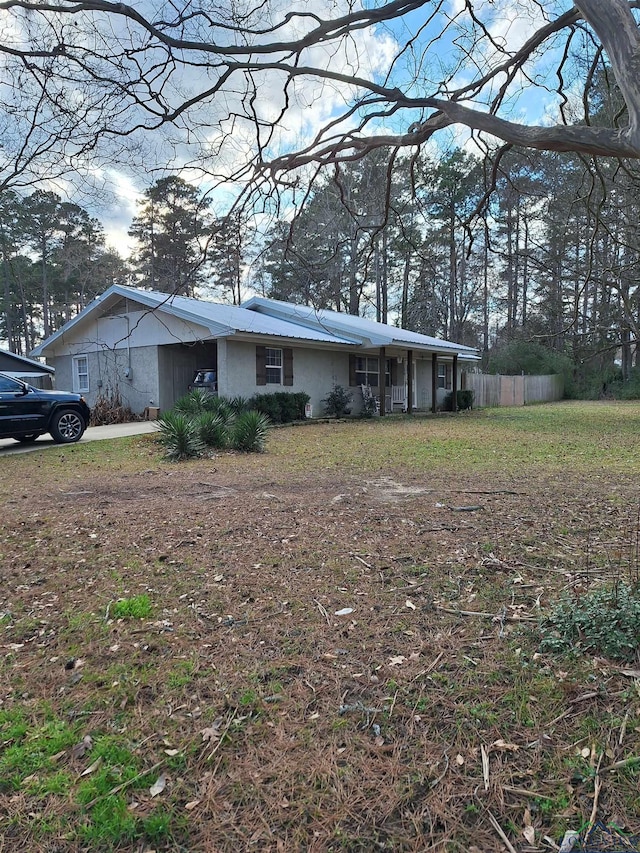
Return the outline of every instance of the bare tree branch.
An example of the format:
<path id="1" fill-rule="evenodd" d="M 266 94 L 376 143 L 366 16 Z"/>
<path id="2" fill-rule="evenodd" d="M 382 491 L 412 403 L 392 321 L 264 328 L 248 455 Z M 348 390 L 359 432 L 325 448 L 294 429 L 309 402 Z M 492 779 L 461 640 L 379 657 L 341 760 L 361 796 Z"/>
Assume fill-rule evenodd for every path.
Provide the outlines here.
<path id="1" fill-rule="evenodd" d="M 415 149 L 454 124 L 516 146 L 610 157 L 640 158 L 640 33 L 636 16 L 639 3 L 626 0 L 576 0 L 574 7 L 554 14 L 553 5 L 530 0 L 465 3 L 454 14 L 445 0 L 383 0 L 375 5 L 317 0 L 317 6 L 291 10 L 278 0 L 265 0 L 253 6 L 195 0 L 183 7 L 160 5 L 159 12 L 148 2 L 131 5 L 103 0 L 0 0 L 0 104 L 5 114 L 0 162 L 0 188 L 32 179 L 42 165 L 55 171 L 115 153 L 113 145 L 140 141 L 150 131 L 163 131 L 178 161 L 196 160 L 220 180 L 269 181 L 306 165 L 356 159 L 379 147 Z M 601 56 L 613 73 L 625 108 L 622 126 L 598 127 L 589 124 L 589 96 L 594 70 Z M 539 112 L 556 109 L 571 99 L 585 114 L 579 123 L 524 122 L 518 101 L 528 90 L 538 93 Z M 574 84 L 583 80 L 584 98 Z"/>

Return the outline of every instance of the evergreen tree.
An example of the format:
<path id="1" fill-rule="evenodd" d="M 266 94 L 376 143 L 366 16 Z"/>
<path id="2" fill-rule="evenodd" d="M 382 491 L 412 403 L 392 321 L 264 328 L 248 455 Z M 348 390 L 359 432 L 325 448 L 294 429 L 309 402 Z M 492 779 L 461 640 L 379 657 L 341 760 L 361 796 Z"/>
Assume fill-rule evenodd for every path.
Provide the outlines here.
<path id="1" fill-rule="evenodd" d="M 133 256 L 133 268 L 139 284 L 145 287 L 159 290 L 163 292 L 193 296 L 198 286 L 204 282 L 207 269 L 206 245 L 211 229 L 208 211 L 210 204 L 191 184 L 177 176 L 170 176 L 159 180 L 147 190 L 140 204 L 140 212 L 134 219 L 129 233 L 136 241 L 138 247 Z"/>

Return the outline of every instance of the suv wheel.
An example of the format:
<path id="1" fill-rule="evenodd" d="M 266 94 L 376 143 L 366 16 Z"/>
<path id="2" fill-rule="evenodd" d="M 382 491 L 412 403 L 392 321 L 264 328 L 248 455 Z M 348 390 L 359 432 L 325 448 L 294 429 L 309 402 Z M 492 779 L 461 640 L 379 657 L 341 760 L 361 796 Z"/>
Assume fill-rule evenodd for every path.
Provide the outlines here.
<path id="1" fill-rule="evenodd" d="M 70 443 L 78 441 L 85 431 L 85 423 L 82 417 L 74 410 L 62 410 L 54 414 L 50 429 L 51 434 L 55 442 L 60 443 Z"/>

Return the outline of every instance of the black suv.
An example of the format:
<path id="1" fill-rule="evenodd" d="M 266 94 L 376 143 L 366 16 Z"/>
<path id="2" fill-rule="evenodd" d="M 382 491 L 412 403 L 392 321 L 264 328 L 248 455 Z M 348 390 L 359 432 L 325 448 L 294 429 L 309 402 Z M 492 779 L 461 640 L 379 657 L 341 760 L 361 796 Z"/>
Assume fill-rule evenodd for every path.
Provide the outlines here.
<path id="1" fill-rule="evenodd" d="M 44 433 L 50 433 L 55 442 L 62 443 L 76 442 L 81 438 L 89 422 L 90 410 L 81 394 L 67 392 L 42 390 L 0 372 L 0 437 L 10 437 L 24 443 L 31 442 Z"/>

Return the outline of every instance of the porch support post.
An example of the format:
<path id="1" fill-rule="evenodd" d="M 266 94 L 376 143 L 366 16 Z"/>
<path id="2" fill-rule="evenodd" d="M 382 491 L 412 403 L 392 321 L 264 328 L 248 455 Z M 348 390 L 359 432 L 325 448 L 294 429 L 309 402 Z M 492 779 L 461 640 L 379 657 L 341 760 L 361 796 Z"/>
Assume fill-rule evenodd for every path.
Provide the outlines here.
<path id="1" fill-rule="evenodd" d="M 411 415 L 413 411 L 413 351 L 408 349 L 407 354 L 407 414 Z"/>
<path id="2" fill-rule="evenodd" d="M 384 417 L 386 413 L 386 352 L 385 347 L 381 347 L 379 353 L 379 376 L 380 416 Z"/>
<path id="3" fill-rule="evenodd" d="M 434 415 L 437 411 L 437 384 L 438 364 L 437 353 L 433 352 L 432 355 L 432 378 L 431 387 L 432 403 L 431 410 Z"/>
<path id="4" fill-rule="evenodd" d="M 452 373 L 452 410 L 454 413 L 457 412 L 457 402 L 458 380 L 458 374 L 457 370 L 458 364 L 458 355 L 454 354 L 453 358 Z"/>

